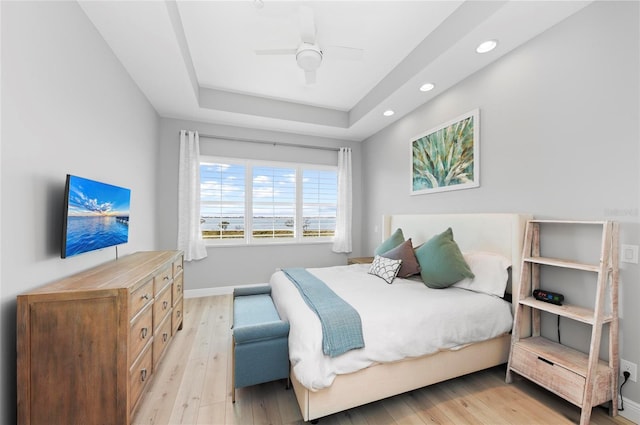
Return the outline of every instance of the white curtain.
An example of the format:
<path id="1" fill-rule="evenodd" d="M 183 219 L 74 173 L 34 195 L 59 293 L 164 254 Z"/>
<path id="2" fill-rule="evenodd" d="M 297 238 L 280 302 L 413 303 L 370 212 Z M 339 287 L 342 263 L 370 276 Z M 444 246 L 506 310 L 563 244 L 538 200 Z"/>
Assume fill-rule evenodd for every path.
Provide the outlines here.
<path id="1" fill-rule="evenodd" d="M 340 148 L 338 155 L 338 197 L 337 208 L 336 227 L 333 246 L 332 250 L 337 253 L 352 253 L 352 181 L 351 148 Z"/>
<path id="2" fill-rule="evenodd" d="M 182 250 L 186 261 L 198 260 L 207 257 L 207 253 L 200 229 L 200 180 L 199 147 L 199 136 L 197 131 L 189 131 L 181 130 L 180 135 L 179 180 L 178 204 L 178 249 Z"/>

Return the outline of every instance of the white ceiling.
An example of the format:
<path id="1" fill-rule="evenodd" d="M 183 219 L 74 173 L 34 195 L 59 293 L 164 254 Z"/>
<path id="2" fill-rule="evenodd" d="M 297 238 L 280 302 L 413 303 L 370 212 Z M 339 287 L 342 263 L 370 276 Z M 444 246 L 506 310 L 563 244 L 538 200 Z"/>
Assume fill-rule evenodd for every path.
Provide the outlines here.
<path id="1" fill-rule="evenodd" d="M 360 141 L 373 134 L 465 78 L 584 7 L 589 1 L 278 1 L 263 0 L 263 7 L 257 7 L 254 1 L 108 1 L 80 0 L 82 8 L 153 106 L 161 116 L 220 124 Z M 254 51 L 264 49 L 295 49 L 300 43 L 300 5 L 312 10 L 316 29 L 316 41 L 325 54 L 318 70 L 316 84 L 305 85 L 304 71 L 297 66 L 294 55 L 257 55 Z M 333 45 L 363 49 L 362 60 L 349 60 L 332 53 Z M 495 51 L 481 55 L 475 52 L 475 47 L 487 38 L 500 41 Z M 425 93 L 417 90 L 425 82 L 435 83 L 436 89 Z M 396 114 L 385 118 L 381 112 L 392 108 Z"/>

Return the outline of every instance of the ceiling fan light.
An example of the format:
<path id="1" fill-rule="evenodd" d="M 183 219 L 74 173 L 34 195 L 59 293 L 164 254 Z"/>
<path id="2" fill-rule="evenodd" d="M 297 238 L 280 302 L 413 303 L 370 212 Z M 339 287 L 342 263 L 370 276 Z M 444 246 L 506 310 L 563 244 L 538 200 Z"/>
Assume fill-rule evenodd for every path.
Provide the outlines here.
<path id="1" fill-rule="evenodd" d="M 299 67 L 306 71 L 314 71 L 318 69 L 322 61 L 322 53 L 319 49 L 307 48 L 301 48 L 296 54 L 296 60 Z"/>
<path id="2" fill-rule="evenodd" d="M 383 115 L 387 117 L 394 115 L 394 111 L 392 110 L 387 110 L 383 112 Z"/>
<path id="3" fill-rule="evenodd" d="M 483 42 L 476 48 L 476 52 L 479 53 L 486 53 L 494 49 L 498 45 L 497 40 L 488 40 Z"/>

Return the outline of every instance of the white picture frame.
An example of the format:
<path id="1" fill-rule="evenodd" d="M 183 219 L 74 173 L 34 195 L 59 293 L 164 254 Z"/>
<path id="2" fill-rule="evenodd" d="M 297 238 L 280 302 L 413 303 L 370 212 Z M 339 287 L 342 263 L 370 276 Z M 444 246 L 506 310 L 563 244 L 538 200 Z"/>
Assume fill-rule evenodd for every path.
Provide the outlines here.
<path id="1" fill-rule="evenodd" d="M 451 120 L 426 131 L 412 138 L 410 142 L 410 194 L 415 195 L 457 190 L 479 187 L 480 167 L 480 147 L 479 143 L 480 123 L 480 114 L 479 109 L 475 109 Z"/>

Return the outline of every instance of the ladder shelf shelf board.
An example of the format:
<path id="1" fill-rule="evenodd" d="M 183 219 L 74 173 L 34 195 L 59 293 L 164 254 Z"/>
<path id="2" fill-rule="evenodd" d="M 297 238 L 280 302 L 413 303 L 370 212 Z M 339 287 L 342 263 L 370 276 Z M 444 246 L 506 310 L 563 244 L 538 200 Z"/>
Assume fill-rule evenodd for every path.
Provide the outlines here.
<path id="1" fill-rule="evenodd" d="M 593 407 L 610 401 L 610 413 L 617 416 L 618 396 L 618 369 L 619 365 L 618 344 L 618 282 L 619 278 L 618 259 L 619 227 L 617 223 L 608 221 L 531 220 L 527 222 L 522 258 L 520 287 L 515 299 L 516 304 L 511 347 L 507 370 L 506 381 L 511 383 L 513 371 L 518 374 L 555 393 L 581 408 L 580 425 L 588 425 Z M 599 264 L 587 264 L 564 259 L 544 257 L 540 255 L 540 227 L 548 224 L 568 226 L 577 225 L 596 225 L 602 227 Z M 546 266 L 591 272 L 597 275 L 592 306 L 586 307 L 568 304 L 557 305 L 538 300 L 532 296 L 533 291 L 541 287 L 540 268 Z M 584 353 L 550 340 L 541 336 L 541 316 L 543 312 L 591 325 L 591 338 L 588 352 Z M 608 323 L 608 360 L 599 359 L 603 328 Z M 523 332 L 521 324 L 529 313 L 531 317 L 531 329 Z M 562 288 L 562 281 L 554 283 L 554 291 Z"/>
<path id="2" fill-rule="evenodd" d="M 520 304 L 525 305 L 540 310 L 553 314 L 568 318 L 588 324 L 593 325 L 596 321 L 594 309 L 591 309 L 567 304 L 557 305 L 538 300 L 533 297 L 527 297 L 527 298 L 520 300 Z M 603 323 L 610 323 L 613 319 L 613 315 L 609 313 L 603 315 L 602 320 Z"/>
<path id="3" fill-rule="evenodd" d="M 584 220 L 563 220 L 541 219 L 533 219 L 528 222 L 534 223 L 538 223 L 561 224 L 569 224 L 592 225 L 605 225 L 612 222 L 603 220 L 590 220 L 592 221 Z"/>
<path id="4" fill-rule="evenodd" d="M 524 258 L 523 261 L 534 264 L 545 265 L 582 270 L 592 272 L 599 272 L 601 267 L 600 265 L 580 263 L 578 262 L 570 261 L 559 259 L 543 257 L 533 257 L 529 256 Z"/>

